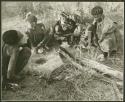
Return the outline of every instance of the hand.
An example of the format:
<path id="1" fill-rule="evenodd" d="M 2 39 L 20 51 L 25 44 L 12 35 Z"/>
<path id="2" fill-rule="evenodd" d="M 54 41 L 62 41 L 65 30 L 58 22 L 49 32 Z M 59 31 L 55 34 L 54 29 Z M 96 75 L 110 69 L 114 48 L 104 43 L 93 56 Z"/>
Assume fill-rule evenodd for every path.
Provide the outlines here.
<path id="1" fill-rule="evenodd" d="M 23 48 L 24 47 L 19 47 L 19 50 L 20 52 Z"/>
<path id="2" fill-rule="evenodd" d="M 21 86 L 19 84 L 15 83 L 7 83 L 6 85 L 6 89 L 9 90 L 14 91 L 14 92 L 19 89 L 21 89 Z"/>

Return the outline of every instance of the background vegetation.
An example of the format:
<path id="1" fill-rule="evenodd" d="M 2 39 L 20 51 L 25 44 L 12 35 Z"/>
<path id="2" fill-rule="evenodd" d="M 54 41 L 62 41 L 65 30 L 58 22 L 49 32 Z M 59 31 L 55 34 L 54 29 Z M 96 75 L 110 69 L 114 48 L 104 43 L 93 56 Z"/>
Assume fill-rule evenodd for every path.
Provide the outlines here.
<path id="1" fill-rule="evenodd" d="M 53 22 L 58 19 L 58 14 L 59 16 L 60 12 L 65 11 L 70 14 L 76 14 L 82 16 L 82 18 L 87 17 L 91 17 L 90 13 L 91 7 L 92 9 L 95 5 L 99 5 L 103 7 L 104 11 L 105 14 L 109 16 L 115 21 L 119 22 L 123 24 L 124 14 L 124 3 L 122 2 L 30 2 L 24 1 L 26 2 L 2 2 L 2 19 L 7 18 L 8 18 L 20 15 L 21 16 L 23 15 L 24 11 L 29 12 L 31 12 L 37 15 L 40 20 L 44 23 L 48 25 L 53 23 L 51 22 Z"/>

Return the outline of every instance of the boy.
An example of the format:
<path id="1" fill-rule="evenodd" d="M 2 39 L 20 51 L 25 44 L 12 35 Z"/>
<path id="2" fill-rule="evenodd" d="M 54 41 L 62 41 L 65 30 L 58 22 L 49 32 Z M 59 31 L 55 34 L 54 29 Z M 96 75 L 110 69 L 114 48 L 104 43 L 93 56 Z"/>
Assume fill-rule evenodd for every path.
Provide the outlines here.
<path id="1" fill-rule="evenodd" d="M 41 42 L 42 47 L 46 48 L 46 42 L 45 44 L 46 40 L 46 34 L 47 32 L 45 28 L 44 24 L 40 23 L 37 23 L 37 18 L 32 14 L 28 14 L 30 15 L 27 15 L 26 19 L 28 22 L 30 26 L 30 28 L 29 26 L 26 32 L 26 34 L 27 34 L 29 39 L 27 40 L 30 42 L 30 46 L 31 48 L 35 48 L 36 53 L 38 53 L 38 51 L 37 51 L 39 47 L 37 47 Z"/>
<path id="2" fill-rule="evenodd" d="M 98 6 L 97 6 L 95 7 L 91 10 L 91 13 L 94 19 L 93 24 L 91 25 L 87 28 L 87 32 L 86 32 L 88 36 L 88 48 L 93 45 L 94 46 L 99 47 L 101 50 L 102 54 L 101 55 L 100 54 L 101 58 L 97 57 L 101 60 L 99 61 L 103 61 L 109 56 L 110 56 L 113 51 L 117 51 L 118 47 L 118 42 L 117 42 L 119 38 L 115 36 L 119 35 L 120 34 L 116 33 L 116 30 L 118 30 L 115 23 L 110 19 L 103 14 L 103 10 L 102 7 Z"/>

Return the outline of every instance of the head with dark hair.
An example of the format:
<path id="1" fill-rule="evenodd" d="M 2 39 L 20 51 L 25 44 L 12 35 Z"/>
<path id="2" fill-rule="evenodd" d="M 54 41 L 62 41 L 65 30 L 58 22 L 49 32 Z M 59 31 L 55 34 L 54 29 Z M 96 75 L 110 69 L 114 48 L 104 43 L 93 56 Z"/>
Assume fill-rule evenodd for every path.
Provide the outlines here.
<path id="1" fill-rule="evenodd" d="M 30 15 L 27 19 L 27 20 L 29 23 L 36 22 L 37 22 L 37 17 L 33 15 Z"/>
<path id="2" fill-rule="evenodd" d="M 61 24 L 66 23 L 68 18 L 69 18 L 69 15 L 67 13 L 63 12 L 61 12 L 60 17 Z"/>
<path id="3" fill-rule="evenodd" d="M 96 6 L 91 10 L 91 14 L 94 16 L 95 15 L 103 14 L 103 10 L 102 7 L 98 6 Z"/>
<path id="4" fill-rule="evenodd" d="M 66 18 L 70 17 L 69 16 L 66 12 L 61 12 L 61 16 L 65 17 Z"/>
<path id="5" fill-rule="evenodd" d="M 5 32 L 4 31 L 2 38 L 4 42 L 5 43 L 10 45 L 14 45 L 18 43 L 22 37 L 17 34 L 19 33 L 15 30 L 9 30 Z"/>
<path id="6" fill-rule="evenodd" d="M 32 28 L 34 28 L 36 26 L 37 22 L 37 17 L 30 12 L 28 13 L 27 13 L 26 17 L 26 21 L 29 23 Z"/>
<path id="7" fill-rule="evenodd" d="M 103 17 L 104 17 L 103 12 L 103 8 L 99 6 L 95 6 L 91 11 L 91 15 L 99 22 L 102 21 Z"/>

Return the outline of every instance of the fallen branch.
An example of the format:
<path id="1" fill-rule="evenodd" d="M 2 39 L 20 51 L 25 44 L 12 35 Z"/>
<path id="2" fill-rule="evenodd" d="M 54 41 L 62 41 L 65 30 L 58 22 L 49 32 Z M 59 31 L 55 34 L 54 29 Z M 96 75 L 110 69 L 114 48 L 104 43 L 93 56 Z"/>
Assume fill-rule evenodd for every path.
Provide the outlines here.
<path id="1" fill-rule="evenodd" d="M 72 64 L 78 68 L 80 69 L 78 70 L 83 70 L 83 66 L 82 66 L 74 61 L 72 60 L 71 56 L 67 55 L 64 51 L 60 50 L 60 53 L 59 53 L 61 57 L 65 58 L 67 61 L 68 62 L 72 63 Z"/>
<path id="2" fill-rule="evenodd" d="M 98 70 L 98 71 L 113 77 L 118 79 L 123 80 L 123 73 L 119 71 L 115 70 L 112 68 L 105 65 L 92 60 L 84 58 L 82 60 L 78 59 L 76 61 L 75 56 L 74 54 L 73 56 L 72 49 L 65 48 L 61 47 L 60 49 L 60 53 L 64 55 L 65 58 L 71 61 L 73 62 L 71 63 L 73 63 L 78 66 L 79 66 L 80 69 L 84 69 L 79 65 L 81 64 L 83 66 L 88 66 L 86 67 L 91 68 L 97 70 Z M 78 63 L 79 62 L 79 64 L 75 64 Z"/>
<path id="3" fill-rule="evenodd" d="M 97 70 L 104 73 L 105 74 L 109 75 L 118 79 L 123 80 L 123 73 L 119 71 L 115 70 L 110 67 L 107 66 L 103 64 L 101 64 L 95 61 L 89 59 L 83 58 L 84 59 L 80 61 L 87 66 L 89 66 L 89 67 Z"/>

